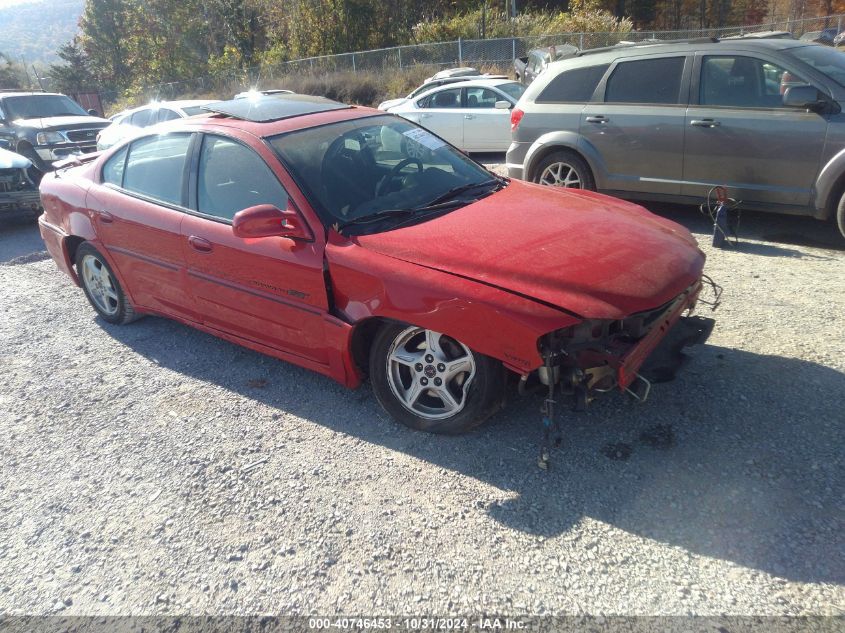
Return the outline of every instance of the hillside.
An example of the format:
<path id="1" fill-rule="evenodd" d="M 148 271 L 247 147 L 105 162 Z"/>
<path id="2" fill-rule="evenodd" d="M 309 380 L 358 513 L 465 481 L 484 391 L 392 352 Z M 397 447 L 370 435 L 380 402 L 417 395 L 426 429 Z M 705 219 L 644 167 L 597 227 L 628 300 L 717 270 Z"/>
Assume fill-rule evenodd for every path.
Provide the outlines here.
<path id="1" fill-rule="evenodd" d="M 84 0 L 33 0 L 32 2 L 0 8 L 0 51 L 16 61 L 23 55 L 28 65 L 34 62 L 51 63 L 57 60 L 55 52 L 57 48 L 71 39 L 77 32 L 77 24 L 83 8 Z"/>

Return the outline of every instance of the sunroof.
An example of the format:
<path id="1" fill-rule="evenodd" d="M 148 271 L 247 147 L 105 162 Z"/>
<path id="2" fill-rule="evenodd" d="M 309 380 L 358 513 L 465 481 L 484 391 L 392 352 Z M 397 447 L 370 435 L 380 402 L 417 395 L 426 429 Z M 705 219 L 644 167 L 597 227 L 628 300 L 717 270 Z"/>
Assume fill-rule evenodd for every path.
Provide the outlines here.
<path id="1" fill-rule="evenodd" d="M 277 95 L 260 95 L 253 98 L 244 98 L 213 103 L 201 106 L 206 110 L 244 120 L 256 122 L 267 122 L 321 112 L 350 108 L 351 106 L 322 97 L 297 94 L 279 94 Z"/>

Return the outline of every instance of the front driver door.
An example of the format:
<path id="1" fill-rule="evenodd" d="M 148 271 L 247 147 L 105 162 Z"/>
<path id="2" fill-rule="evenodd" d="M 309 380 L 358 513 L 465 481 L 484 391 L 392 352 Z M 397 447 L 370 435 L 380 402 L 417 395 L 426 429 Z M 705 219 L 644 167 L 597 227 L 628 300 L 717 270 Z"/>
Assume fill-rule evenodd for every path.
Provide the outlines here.
<path id="1" fill-rule="evenodd" d="M 445 88 L 417 101 L 418 108 L 409 119 L 413 120 L 458 148 L 464 149 L 463 128 L 463 118 L 464 114 L 462 108 L 461 88 Z"/>
<path id="2" fill-rule="evenodd" d="M 756 202 L 766 207 L 775 205 L 809 207 L 829 124 L 825 115 L 783 107 L 782 94 L 788 85 L 807 82 L 795 72 L 767 60 L 742 54 L 701 55 L 697 59 L 693 102 L 687 113 L 683 170 L 684 176 L 683 194 L 703 199 L 713 185 L 726 185 L 731 197 L 742 200 L 748 206 Z"/>
<path id="3" fill-rule="evenodd" d="M 292 206 L 287 191 L 266 161 L 279 163 L 264 149 L 265 159 L 238 139 L 206 133 L 202 141 L 191 186 L 194 213 L 186 217 L 182 225 L 183 248 L 187 265 L 188 282 L 207 326 L 258 343 L 323 364 L 328 363 L 323 334 L 323 315 L 328 311 L 321 244 L 279 237 L 241 238 L 233 234 L 231 223 L 236 211 L 260 204 L 271 204 L 281 209 Z"/>

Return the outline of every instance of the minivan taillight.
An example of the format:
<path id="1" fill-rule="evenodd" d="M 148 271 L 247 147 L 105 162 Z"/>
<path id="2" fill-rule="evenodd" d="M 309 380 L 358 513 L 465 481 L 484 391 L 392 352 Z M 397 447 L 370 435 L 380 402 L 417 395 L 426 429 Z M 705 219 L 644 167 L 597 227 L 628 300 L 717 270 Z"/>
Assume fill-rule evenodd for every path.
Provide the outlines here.
<path id="1" fill-rule="evenodd" d="M 514 108 L 511 113 L 511 132 L 515 131 L 518 127 L 520 122 L 524 115 L 523 111 L 517 108 Z"/>

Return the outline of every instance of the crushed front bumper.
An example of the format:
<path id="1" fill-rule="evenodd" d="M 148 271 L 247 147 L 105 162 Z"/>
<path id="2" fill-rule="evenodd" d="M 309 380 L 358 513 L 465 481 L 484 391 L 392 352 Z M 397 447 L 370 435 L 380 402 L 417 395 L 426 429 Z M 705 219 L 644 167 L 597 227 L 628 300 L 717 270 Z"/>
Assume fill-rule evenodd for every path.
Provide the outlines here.
<path id="1" fill-rule="evenodd" d="M 708 278 L 703 278 L 663 306 L 616 321 L 585 321 L 578 325 L 549 335 L 541 343 L 541 353 L 547 365 L 538 372 L 542 384 L 559 383 L 563 393 L 575 395 L 576 408 L 582 408 L 598 394 L 618 389 L 644 401 L 647 397 L 652 383 L 670 381 L 686 359 L 682 352 L 685 347 L 705 343 L 716 324 L 713 319 L 690 315 L 699 302 L 716 307 L 721 289 Z M 701 300 L 699 296 L 706 283 L 712 287 L 716 300 L 712 302 Z"/>

